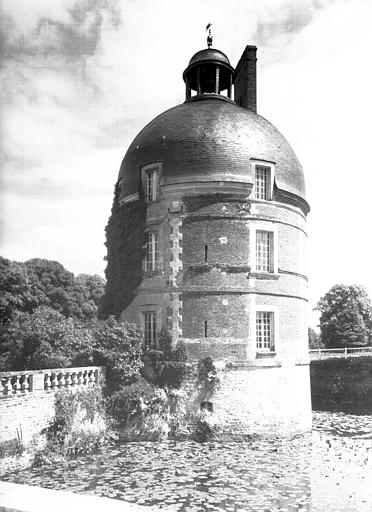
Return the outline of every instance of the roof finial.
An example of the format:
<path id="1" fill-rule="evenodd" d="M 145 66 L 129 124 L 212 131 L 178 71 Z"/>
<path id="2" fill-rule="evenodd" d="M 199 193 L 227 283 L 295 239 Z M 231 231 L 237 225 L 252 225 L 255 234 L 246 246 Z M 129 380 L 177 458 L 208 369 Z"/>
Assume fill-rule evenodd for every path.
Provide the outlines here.
<path id="1" fill-rule="evenodd" d="M 212 24 L 210 23 L 208 23 L 207 27 L 206 25 L 206 30 L 208 30 L 207 43 L 209 49 L 212 45 L 213 38 L 211 34 L 211 28 L 210 28 Z"/>

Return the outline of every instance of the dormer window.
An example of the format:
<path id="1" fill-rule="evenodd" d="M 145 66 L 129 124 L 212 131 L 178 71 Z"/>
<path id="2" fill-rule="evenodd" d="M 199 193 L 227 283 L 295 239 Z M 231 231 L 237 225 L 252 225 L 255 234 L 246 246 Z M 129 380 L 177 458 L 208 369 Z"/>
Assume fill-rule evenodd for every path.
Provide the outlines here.
<path id="1" fill-rule="evenodd" d="M 254 168 L 254 185 L 253 194 L 255 199 L 268 201 L 272 199 L 272 195 L 274 175 L 274 165 L 272 164 L 265 165 L 260 163 L 255 163 Z"/>
<path id="2" fill-rule="evenodd" d="M 143 189 L 146 203 L 155 202 L 159 197 L 159 178 L 160 164 L 152 164 L 142 168 L 141 173 Z"/>
<path id="3" fill-rule="evenodd" d="M 264 200 L 268 200 L 268 177 L 269 169 L 265 167 L 260 166 L 256 166 L 255 173 L 255 198 Z"/>

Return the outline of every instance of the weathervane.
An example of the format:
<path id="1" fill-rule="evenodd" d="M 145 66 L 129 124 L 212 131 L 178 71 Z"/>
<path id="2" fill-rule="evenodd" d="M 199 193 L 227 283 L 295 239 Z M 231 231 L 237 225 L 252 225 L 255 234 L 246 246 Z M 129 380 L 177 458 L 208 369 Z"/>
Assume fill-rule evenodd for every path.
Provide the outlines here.
<path id="1" fill-rule="evenodd" d="M 206 30 L 208 30 L 207 43 L 209 49 L 212 45 L 213 38 L 211 34 L 211 28 L 210 28 L 212 24 L 210 23 L 208 23 L 207 27 L 206 25 Z"/>

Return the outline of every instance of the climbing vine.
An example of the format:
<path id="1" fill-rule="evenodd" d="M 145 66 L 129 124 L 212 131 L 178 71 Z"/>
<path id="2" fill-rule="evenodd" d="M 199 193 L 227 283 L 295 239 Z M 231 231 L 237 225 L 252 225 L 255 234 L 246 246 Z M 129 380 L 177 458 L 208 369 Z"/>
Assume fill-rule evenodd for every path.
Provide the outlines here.
<path id="1" fill-rule="evenodd" d="M 188 364 L 186 352 L 184 345 L 180 342 L 175 346 L 173 346 L 171 334 L 164 327 L 159 334 L 159 344 L 158 349 L 148 349 L 146 353 L 149 357 L 153 367 L 158 377 L 158 383 L 161 387 L 180 388 L 183 380 L 188 370 Z"/>
<path id="2" fill-rule="evenodd" d="M 197 385 L 202 395 L 204 400 L 210 398 L 216 390 L 217 391 L 220 386 L 220 379 L 218 369 L 211 357 L 206 357 L 206 358 L 199 360 L 198 366 Z"/>
<path id="3" fill-rule="evenodd" d="M 217 269 L 229 273 L 249 273 L 251 270 L 251 266 L 247 265 L 231 265 L 223 263 L 200 263 L 202 264 L 189 265 L 188 272 L 192 273 L 197 274 L 208 272 L 213 269 Z"/>
<path id="4" fill-rule="evenodd" d="M 106 228 L 107 266 L 105 272 L 107 282 L 99 313 L 101 317 L 105 318 L 110 315 L 119 316 L 122 310 L 126 308 L 133 299 L 135 292 L 141 281 L 144 244 L 146 212 L 146 203 L 141 199 L 120 205 L 118 200 L 121 189 L 116 185 L 111 215 Z"/>

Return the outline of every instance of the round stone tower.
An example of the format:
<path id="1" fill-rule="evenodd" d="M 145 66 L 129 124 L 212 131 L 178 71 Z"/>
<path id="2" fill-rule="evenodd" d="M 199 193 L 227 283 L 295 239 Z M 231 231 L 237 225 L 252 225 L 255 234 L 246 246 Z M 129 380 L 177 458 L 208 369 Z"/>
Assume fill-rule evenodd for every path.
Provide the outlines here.
<path id="1" fill-rule="evenodd" d="M 283 135 L 268 121 L 256 113 L 256 46 L 247 46 L 236 68 L 232 67 L 226 54 L 211 48 L 196 52 L 183 74 L 186 87 L 186 101 L 159 115 L 140 132 L 130 146 L 122 162 L 119 178 L 118 208 L 139 203 L 146 204 L 143 227 L 144 251 L 141 273 L 131 299 L 124 304 L 120 318 L 140 324 L 145 332 L 145 344 L 156 347 L 160 328 L 166 328 L 172 333 L 173 343 L 184 342 L 190 361 L 210 357 L 222 369 L 219 389 L 208 399 L 207 408 L 216 416 L 224 431 L 236 433 L 286 433 L 306 431 L 311 427 L 311 416 L 307 324 L 307 281 L 305 265 L 306 219 L 309 208 L 305 198 L 304 176 L 298 159 Z M 196 399 L 195 407 L 207 407 Z M 129 267 L 124 270 L 129 274 L 133 271 Z"/>

